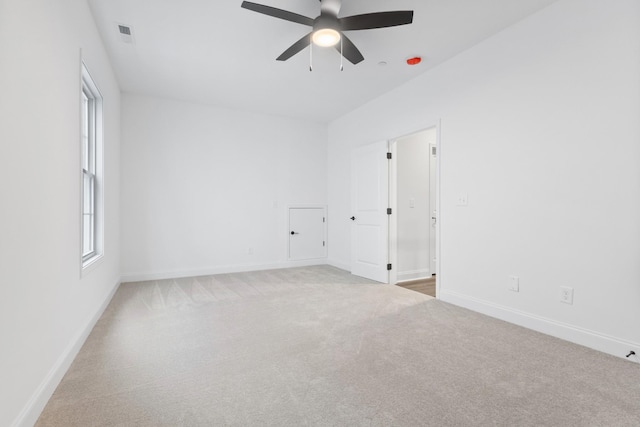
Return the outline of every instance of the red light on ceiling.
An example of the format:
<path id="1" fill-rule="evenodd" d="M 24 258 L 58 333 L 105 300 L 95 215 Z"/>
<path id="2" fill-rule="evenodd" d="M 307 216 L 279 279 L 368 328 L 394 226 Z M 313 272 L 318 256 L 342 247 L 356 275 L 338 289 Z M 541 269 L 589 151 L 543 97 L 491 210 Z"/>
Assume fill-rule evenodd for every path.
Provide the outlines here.
<path id="1" fill-rule="evenodd" d="M 422 58 L 420 57 L 411 57 L 406 60 L 407 64 L 412 66 L 414 65 L 418 65 L 422 60 Z"/>

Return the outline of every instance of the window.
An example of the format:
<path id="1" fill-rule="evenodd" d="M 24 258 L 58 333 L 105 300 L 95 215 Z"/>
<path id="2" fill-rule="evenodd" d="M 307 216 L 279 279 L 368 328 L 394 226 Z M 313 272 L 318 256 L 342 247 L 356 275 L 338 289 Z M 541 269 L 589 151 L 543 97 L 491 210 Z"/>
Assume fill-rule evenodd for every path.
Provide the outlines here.
<path id="1" fill-rule="evenodd" d="M 102 121 L 102 97 L 86 68 L 83 64 L 82 77 L 81 112 L 82 192 L 82 238 L 81 242 L 82 264 L 85 267 L 97 260 L 102 253 L 101 243 L 102 235 L 102 207 L 101 202 L 102 186 L 102 145 L 101 141 Z"/>

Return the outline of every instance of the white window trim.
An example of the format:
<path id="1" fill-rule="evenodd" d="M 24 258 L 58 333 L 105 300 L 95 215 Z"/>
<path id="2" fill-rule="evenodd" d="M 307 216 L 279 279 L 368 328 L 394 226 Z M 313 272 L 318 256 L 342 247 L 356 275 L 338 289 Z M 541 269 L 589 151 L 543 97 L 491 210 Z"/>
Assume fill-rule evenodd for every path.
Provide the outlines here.
<path id="1" fill-rule="evenodd" d="M 80 102 L 80 175 L 80 238 L 79 247 L 81 271 L 81 276 L 91 271 L 103 257 L 104 252 L 104 168 L 103 123 L 104 119 L 103 112 L 103 97 L 91 76 L 84 62 L 82 62 L 81 71 L 80 92 L 79 96 Z M 93 251 L 84 256 L 84 184 L 85 172 L 84 168 L 83 129 L 83 95 L 86 91 L 93 99 L 93 116 L 90 120 L 92 127 L 89 131 L 94 137 L 94 151 L 93 156 L 95 164 L 94 169 L 90 174 L 94 178 L 93 209 L 94 220 L 93 227 Z"/>

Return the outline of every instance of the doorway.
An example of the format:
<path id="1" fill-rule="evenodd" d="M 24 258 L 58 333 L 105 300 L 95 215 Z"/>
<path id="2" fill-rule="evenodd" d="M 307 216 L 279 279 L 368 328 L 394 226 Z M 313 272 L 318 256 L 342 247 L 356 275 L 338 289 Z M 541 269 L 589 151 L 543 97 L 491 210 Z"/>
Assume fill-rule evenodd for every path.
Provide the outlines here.
<path id="1" fill-rule="evenodd" d="M 390 164 L 389 176 L 390 204 L 395 214 L 390 217 L 389 232 L 389 254 L 394 267 L 390 275 L 390 283 L 395 284 L 436 297 L 437 280 L 436 263 L 438 214 L 437 199 L 437 165 L 438 127 L 432 127 L 391 141 L 390 148 L 394 161 Z"/>
<path id="2" fill-rule="evenodd" d="M 351 274 L 380 282 L 394 285 L 398 283 L 398 272 L 403 271 L 399 278 L 404 282 L 412 278 L 426 278 L 434 281 L 436 298 L 441 283 L 440 270 L 440 229 L 438 220 L 439 202 L 440 126 L 437 124 L 422 131 L 388 141 L 382 141 L 355 148 L 351 154 L 351 254 Z M 399 250 L 398 225 L 405 224 L 405 220 L 399 220 L 398 209 L 397 158 L 398 141 L 417 135 L 422 137 L 427 132 L 431 138 L 423 141 L 429 154 L 428 161 L 420 166 L 428 171 L 428 206 L 421 218 L 429 224 L 428 250 L 415 253 L 412 249 L 401 253 L 418 258 L 421 262 L 426 262 L 428 266 L 415 268 L 408 267 L 401 261 L 398 269 Z M 414 204 L 407 209 L 416 209 L 417 197 L 403 197 L 403 203 Z M 400 239 L 403 245 L 406 239 Z"/>

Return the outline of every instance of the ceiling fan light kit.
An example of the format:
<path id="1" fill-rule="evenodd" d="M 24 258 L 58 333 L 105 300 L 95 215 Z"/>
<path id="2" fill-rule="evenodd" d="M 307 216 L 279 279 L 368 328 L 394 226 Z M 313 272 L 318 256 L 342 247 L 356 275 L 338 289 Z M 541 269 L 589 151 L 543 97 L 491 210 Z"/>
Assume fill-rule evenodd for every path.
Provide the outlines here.
<path id="1" fill-rule="evenodd" d="M 241 7 L 250 10 L 263 14 L 303 25 L 312 27 L 312 31 L 300 39 L 286 50 L 276 59 L 280 61 L 285 61 L 304 49 L 312 43 L 324 47 L 335 46 L 341 55 L 355 65 L 364 60 L 363 55 L 349 38 L 343 32 L 350 31 L 383 28 L 409 24 L 413 23 L 413 11 L 399 11 L 377 12 L 339 18 L 338 14 L 343 0 L 320 0 L 321 6 L 321 14 L 314 19 L 285 10 L 246 1 L 242 2 Z"/>
<path id="2" fill-rule="evenodd" d="M 340 34 L 337 30 L 329 28 L 323 28 L 313 32 L 312 37 L 312 42 L 318 46 L 324 47 L 328 47 L 335 46 L 339 42 L 341 38 Z"/>

